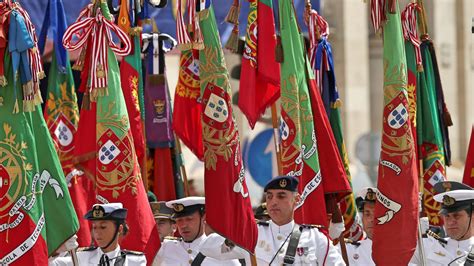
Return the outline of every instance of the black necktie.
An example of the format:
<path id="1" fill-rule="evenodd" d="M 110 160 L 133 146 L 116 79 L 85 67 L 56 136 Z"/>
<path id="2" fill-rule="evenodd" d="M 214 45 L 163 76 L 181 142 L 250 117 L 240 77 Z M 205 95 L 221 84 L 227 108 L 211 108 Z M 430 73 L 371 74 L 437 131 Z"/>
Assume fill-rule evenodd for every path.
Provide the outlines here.
<path id="1" fill-rule="evenodd" d="M 99 266 L 110 266 L 110 261 L 109 257 L 105 254 L 104 253 L 101 257 L 99 264 Z"/>

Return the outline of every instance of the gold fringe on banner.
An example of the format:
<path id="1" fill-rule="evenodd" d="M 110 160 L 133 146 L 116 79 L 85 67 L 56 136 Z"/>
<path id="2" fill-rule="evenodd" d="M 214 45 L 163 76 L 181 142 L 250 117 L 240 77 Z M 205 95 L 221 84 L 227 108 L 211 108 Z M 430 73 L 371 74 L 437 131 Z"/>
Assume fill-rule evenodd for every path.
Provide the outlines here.
<path id="1" fill-rule="evenodd" d="M 238 24 L 240 11 L 240 6 L 237 0 L 237 5 L 233 4 L 229 10 L 229 11 L 225 19 L 226 22 L 230 23 L 235 25 Z"/>
<path id="2" fill-rule="evenodd" d="M 233 53 L 237 53 L 238 49 L 239 39 L 239 31 L 238 22 L 234 27 L 230 36 L 225 46 L 225 48 L 233 52 Z"/>

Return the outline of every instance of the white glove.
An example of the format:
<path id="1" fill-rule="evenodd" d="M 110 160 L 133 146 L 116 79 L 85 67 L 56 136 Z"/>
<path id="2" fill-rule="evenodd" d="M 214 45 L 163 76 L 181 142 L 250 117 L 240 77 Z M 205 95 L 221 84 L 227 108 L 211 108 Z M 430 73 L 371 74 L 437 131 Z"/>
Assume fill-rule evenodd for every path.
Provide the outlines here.
<path id="1" fill-rule="evenodd" d="M 429 230 L 429 221 L 428 217 L 421 217 L 419 221 L 420 223 L 420 229 L 422 234 L 426 233 L 427 230 Z"/>
<path id="2" fill-rule="evenodd" d="M 344 222 L 336 223 L 332 223 L 332 221 L 331 220 L 329 227 L 329 235 L 331 238 L 332 239 L 337 239 L 345 229 Z"/>
<path id="3" fill-rule="evenodd" d="M 65 241 L 57 251 L 59 253 L 76 249 L 79 245 L 77 241 L 77 235 L 73 235 L 72 237 Z"/>

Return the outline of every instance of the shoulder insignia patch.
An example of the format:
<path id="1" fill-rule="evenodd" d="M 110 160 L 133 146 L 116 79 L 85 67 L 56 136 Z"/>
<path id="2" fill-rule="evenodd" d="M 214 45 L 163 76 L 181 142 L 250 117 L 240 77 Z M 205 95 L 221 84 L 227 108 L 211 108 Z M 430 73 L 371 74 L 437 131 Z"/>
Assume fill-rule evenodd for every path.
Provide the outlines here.
<path id="1" fill-rule="evenodd" d="M 269 222 L 267 221 L 263 221 L 257 220 L 257 225 L 265 226 L 269 226 Z"/>
<path id="2" fill-rule="evenodd" d="M 99 247 L 90 246 L 92 247 L 81 247 L 76 250 L 78 252 L 82 252 L 93 251 L 97 249 Z"/>
<path id="3" fill-rule="evenodd" d="M 325 226 L 313 224 L 303 224 L 299 226 L 305 229 L 313 229 L 311 228 L 324 229 L 325 227 Z"/>
<path id="4" fill-rule="evenodd" d="M 143 252 L 135 251 L 127 250 L 123 250 L 121 251 L 127 255 L 130 255 L 141 256 L 145 254 Z"/>
<path id="5" fill-rule="evenodd" d="M 181 237 L 167 236 L 163 239 L 167 240 L 176 241 L 182 241 L 182 238 Z"/>
<path id="6" fill-rule="evenodd" d="M 353 245 L 358 247 L 359 245 L 360 247 L 361 243 L 357 241 L 354 241 L 350 239 L 345 238 L 345 240 L 344 238 L 345 243 Z"/>

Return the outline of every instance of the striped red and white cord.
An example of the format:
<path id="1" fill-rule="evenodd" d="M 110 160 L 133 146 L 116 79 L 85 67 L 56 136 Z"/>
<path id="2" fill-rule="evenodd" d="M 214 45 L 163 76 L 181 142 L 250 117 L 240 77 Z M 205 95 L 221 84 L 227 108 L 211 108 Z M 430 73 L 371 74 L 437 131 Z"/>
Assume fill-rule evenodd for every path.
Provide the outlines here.
<path id="1" fill-rule="evenodd" d="M 310 46 L 308 53 L 311 65 L 314 66 L 316 62 L 316 52 L 318 47 L 319 39 L 322 38 L 327 38 L 329 34 L 329 27 L 327 21 L 314 10 L 312 9 L 310 12 L 308 19 L 309 38 Z M 315 70 L 315 73 L 317 77 L 320 75 L 319 71 Z M 317 78 L 318 82 L 319 84 L 319 78 Z"/>
<path id="2" fill-rule="evenodd" d="M 382 24 L 386 21 L 386 0 L 371 0 L 371 18 L 373 26 L 375 30 L 375 32 L 380 32 L 382 28 Z"/>
<path id="3" fill-rule="evenodd" d="M 127 34 L 111 21 L 107 20 L 101 13 L 98 9 L 96 17 L 79 18 L 67 29 L 63 37 L 63 46 L 70 51 L 74 51 L 85 46 L 89 38 L 92 38 L 93 46 L 91 56 L 91 63 L 89 76 L 91 81 L 90 87 L 89 89 L 91 93 L 93 89 L 101 88 L 107 88 L 108 84 L 108 79 L 107 49 L 109 46 L 114 53 L 120 56 L 125 56 L 129 54 L 131 50 L 131 42 Z M 112 31 L 116 34 L 119 40 L 119 43 L 114 43 L 112 36 Z M 73 40 L 74 36 L 76 36 L 77 40 Z M 121 42 L 123 45 L 119 46 Z"/>
<path id="4" fill-rule="evenodd" d="M 186 45 L 191 44 L 191 40 L 188 32 L 187 29 L 182 10 L 182 0 L 178 0 L 177 3 L 177 16 L 176 29 L 176 33 L 178 44 L 178 46 L 184 47 Z M 189 7 L 189 2 L 195 2 L 193 1 L 188 1 L 188 5 Z M 188 12 L 188 15 L 190 15 L 190 12 Z"/>
<path id="5" fill-rule="evenodd" d="M 417 13 L 421 11 L 421 7 L 416 3 L 411 3 L 406 6 L 405 10 L 401 14 L 402 26 L 404 39 L 410 42 L 414 45 L 415 51 L 416 62 L 417 66 L 422 66 L 422 59 L 420 47 L 421 41 L 418 34 L 417 27 Z"/>

